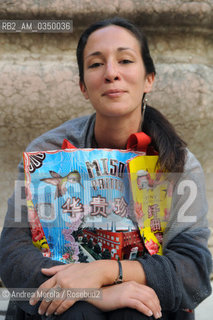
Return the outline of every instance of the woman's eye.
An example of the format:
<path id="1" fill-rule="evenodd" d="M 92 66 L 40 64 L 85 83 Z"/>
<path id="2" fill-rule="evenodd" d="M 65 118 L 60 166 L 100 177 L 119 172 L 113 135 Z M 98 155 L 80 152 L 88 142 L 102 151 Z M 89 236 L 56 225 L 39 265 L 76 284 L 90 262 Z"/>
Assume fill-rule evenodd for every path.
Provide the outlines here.
<path id="1" fill-rule="evenodd" d="M 133 61 L 126 59 L 124 59 L 119 62 L 122 64 L 126 64 L 133 63 Z"/>
<path id="2" fill-rule="evenodd" d="M 96 62 L 98 63 L 94 63 L 89 66 L 89 68 L 95 68 L 100 66 L 102 64 L 100 63 Z"/>

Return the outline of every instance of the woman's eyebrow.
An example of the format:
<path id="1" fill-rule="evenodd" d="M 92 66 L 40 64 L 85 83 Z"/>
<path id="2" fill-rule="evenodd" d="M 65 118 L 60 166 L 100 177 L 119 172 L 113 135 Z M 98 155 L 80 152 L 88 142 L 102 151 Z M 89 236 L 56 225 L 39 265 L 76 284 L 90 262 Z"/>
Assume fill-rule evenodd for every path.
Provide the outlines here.
<path id="1" fill-rule="evenodd" d="M 90 57 L 91 56 L 99 56 L 103 55 L 100 51 L 96 51 L 94 52 L 93 52 L 85 57 L 86 58 Z M 117 51 L 121 52 L 120 51 L 130 50 L 134 52 L 135 52 L 135 50 L 131 48 L 127 47 L 121 47 L 117 48 Z"/>
<path id="2" fill-rule="evenodd" d="M 129 47 L 120 47 L 116 50 L 119 51 L 130 50 L 135 52 L 135 50 Z"/>
<path id="3" fill-rule="evenodd" d="M 99 56 L 103 54 L 99 51 L 94 51 L 96 52 L 93 52 L 85 57 L 86 58 L 90 57 L 91 56 Z"/>

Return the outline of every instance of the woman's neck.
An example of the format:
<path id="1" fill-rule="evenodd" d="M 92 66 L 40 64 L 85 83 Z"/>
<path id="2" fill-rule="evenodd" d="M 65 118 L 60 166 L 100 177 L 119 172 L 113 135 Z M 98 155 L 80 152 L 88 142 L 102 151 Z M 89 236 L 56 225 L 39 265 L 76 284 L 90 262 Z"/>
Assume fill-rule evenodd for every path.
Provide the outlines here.
<path id="1" fill-rule="evenodd" d="M 99 148 L 126 149 L 127 140 L 132 133 L 139 132 L 141 129 L 141 114 L 137 118 L 131 119 L 130 117 L 122 118 L 103 118 L 96 114 L 96 121 L 94 130 L 95 138 L 96 143 Z"/>

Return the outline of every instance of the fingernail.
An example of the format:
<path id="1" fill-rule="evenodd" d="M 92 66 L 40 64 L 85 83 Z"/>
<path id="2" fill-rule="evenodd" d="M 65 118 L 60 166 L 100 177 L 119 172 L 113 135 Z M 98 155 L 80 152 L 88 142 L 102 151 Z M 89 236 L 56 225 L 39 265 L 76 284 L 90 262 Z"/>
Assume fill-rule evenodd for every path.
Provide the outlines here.
<path id="1" fill-rule="evenodd" d="M 29 304 L 32 305 L 33 305 L 34 301 L 33 299 L 30 299 Z"/>
<path id="2" fill-rule="evenodd" d="M 49 315 L 47 311 L 45 315 L 46 315 L 47 318 Z"/>
<path id="3" fill-rule="evenodd" d="M 161 318 L 162 317 L 162 313 L 160 312 L 159 311 L 156 315 L 156 318 Z"/>
<path id="4" fill-rule="evenodd" d="M 55 313 L 53 314 L 57 316 L 59 314 L 57 312 L 53 312 Z"/>
<path id="5" fill-rule="evenodd" d="M 149 316 L 152 316 L 153 314 L 151 310 L 149 310 L 148 313 Z"/>
<path id="6" fill-rule="evenodd" d="M 38 311 L 39 315 L 42 315 L 42 312 L 39 308 Z"/>

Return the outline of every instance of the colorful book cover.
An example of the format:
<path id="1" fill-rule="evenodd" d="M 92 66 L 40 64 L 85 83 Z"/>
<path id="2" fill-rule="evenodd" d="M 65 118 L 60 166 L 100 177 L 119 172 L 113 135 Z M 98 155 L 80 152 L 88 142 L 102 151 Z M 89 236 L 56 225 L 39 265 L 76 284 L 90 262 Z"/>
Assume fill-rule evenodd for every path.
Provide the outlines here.
<path id="1" fill-rule="evenodd" d="M 143 254 L 144 247 L 135 217 L 129 181 L 129 176 L 126 165 L 129 160 L 145 153 L 139 152 L 133 152 L 125 150 L 91 149 L 68 149 L 55 151 L 35 152 L 24 152 L 24 162 L 26 182 L 26 196 L 33 243 L 41 250 L 44 255 L 66 263 L 75 262 L 88 262 L 99 259 L 133 259 Z"/>
<path id="2" fill-rule="evenodd" d="M 158 164 L 158 156 L 145 156 L 136 157 L 128 162 L 128 168 L 130 176 L 130 181 L 134 204 L 134 210 L 139 229 L 146 248 L 150 254 L 158 254 L 162 255 L 162 248 L 163 236 L 170 214 L 172 198 L 173 183 L 168 178 L 168 173 L 160 171 Z"/>

